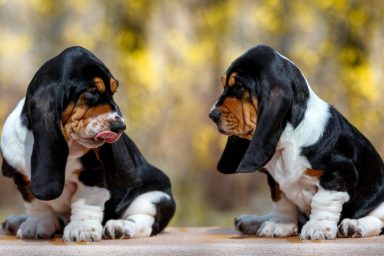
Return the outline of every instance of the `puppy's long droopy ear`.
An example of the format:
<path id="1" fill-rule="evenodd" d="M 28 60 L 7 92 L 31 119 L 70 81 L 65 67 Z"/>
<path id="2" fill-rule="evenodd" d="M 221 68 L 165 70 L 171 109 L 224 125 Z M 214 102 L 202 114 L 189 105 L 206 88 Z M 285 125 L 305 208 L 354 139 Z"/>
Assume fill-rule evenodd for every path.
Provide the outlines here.
<path id="1" fill-rule="evenodd" d="M 61 120 L 61 110 L 58 104 L 62 104 L 59 95 L 56 84 L 50 84 L 48 85 L 39 85 L 36 89 L 31 86 L 30 95 L 27 94 L 25 109 L 28 114 L 30 126 L 34 139 L 31 161 L 31 192 L 37 198 L 43 200 L 51 200 L 60 196 L 64 188 L 66 163 L 68 155 L 68 145 L 62 133 Z"/>
<path id="2" fill-rule="evenodd" d="M 276 80 L 269 80 L 266 78 L 261 80 L 261 86 L 264 90 L 260 99 L 259 102 L 257 125 L 254 135 L 246 152 L 236 171 L 237 173 L 253 172 L 258 170 L 264 166 L 272 157 L 275 152 L 277 144 L 284 129 L 286 124 L 286 119 L 287 113 L 290 109 L 291 103 L 293 96 L 289 86 L 286 85 L 285 82 Z"/>
<path id="3" fill-rule="evenodd" d="M 222 155 L 218 163 L 217 168 L 218 171 L 224 174 L 230 174 L 235 173 L 242 159 L 250 144 L 250 140 L 249 140 L 234 136 L 229 136 L 224 150 Z"/>
<path id="4" fill-rule="evenodd" d="M 135 187 L 141 185 L 142 180 L 141 180 L 139 174 L 141 162 L 145 161 L 141 156 L 138 149 L 124 132 L 121 137 L 113 144 L 106 143 L 100 148 L 99 152 L 99 156 L 100 160 L 103 164 L 106 170 L 107 182 L 116 184 L 120 186 L 127 187 Z"/>

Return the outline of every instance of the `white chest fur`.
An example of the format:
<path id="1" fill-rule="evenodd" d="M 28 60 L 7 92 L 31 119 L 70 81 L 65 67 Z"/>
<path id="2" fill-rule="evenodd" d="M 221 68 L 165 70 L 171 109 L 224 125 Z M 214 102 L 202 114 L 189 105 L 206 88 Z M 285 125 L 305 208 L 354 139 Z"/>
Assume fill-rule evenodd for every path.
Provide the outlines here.
<path id="1" fill-rule="evenodd" d="M 2 134 L 1 139 L 1 147 L 2 155 L 11 166 L 16 169 L 30 178 L 31 176 L 31 158 L 34 140 L 34 138 L 32 134 L 26 127 L 22 125 L 20 116 L 24 104 L 25 98 L 23 98 L 18 104 L 8 117 L 4 125 Z M 78 161 L 77 152 L 68 157 L 66 168 L 66 180 L 71 180 L 71 176 L 72 172 L 80 169 L 82 164 Z"/>
<path id="2" fill-rule="evenodd" d="M 21 113 L 24 103 L 25 99 L 22 99 L 14 110 L 10 114 L 7 118 L 4 124 L 2 132 L 1 141 L 1 148 L 2 154 L 4 158 L 11 166 L 19 171 L 24 172 L 28 172 L 28 177 L 30 177 L 30 157 L 32 153 L 32 149 L 34 140 L 31 132 L 27 128 L 22 125 L 20 117 Z"/>
<path id="3" fill-rule="evenodd" d="M 305 175 L 305 170 L 313 168 L 305 157 L 300 154 L 303 147 L 309 146 L 317 142 L 322 135 L 329 117 L 329 108 L 328 104 L 321 100 L 308 86 L 310 93 L 306 111 L 303 120 L 295 129 L 288 123 L 280 138 L 276 151 L 272 158 L 265 167 L 280 186 L 280 188 L 287 198 L 293 203 L 298 206 L 301 211 L 307 214 L 310 214 L 310 206 L 313 195 L 318 191 L 319 182 L 317 178 Z"/>
<path id="4" fill-rule="evenodd" d="M 17 106 L 8 117 L 3 127 L 1 139 L 1 144 L 0 144 L 3 157 L 9 164 L 19 172 L 25 175 L 30 179 L 31 177 L 31 158 L 34 140 L 33 134 L 24 126 L 22 125 L 20 116 L 24 103 L 25 99 L 22 99 Z M 70 200 L 72 195 L 76 190 L 76 184 L 78 180 L 76 172 L 83 167 L 77 157 L 68 157 L 65 172 L 66 183 L 65 184 L 64 190 L 61 196 L 55 200 L 49 201 L 45 201 L 44 203 L 52 207 L 56 211 L 62 212 L 70 209 Z"/>

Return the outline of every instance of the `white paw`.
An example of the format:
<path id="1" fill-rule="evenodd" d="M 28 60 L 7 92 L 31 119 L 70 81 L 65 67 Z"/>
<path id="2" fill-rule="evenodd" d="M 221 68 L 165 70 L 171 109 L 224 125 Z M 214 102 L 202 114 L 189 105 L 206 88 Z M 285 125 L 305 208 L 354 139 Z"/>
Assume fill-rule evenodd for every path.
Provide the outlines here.
<path id="1" fill-rule="evenodd" d="M 300 238 L 300 239 L 305 240 L 321 240 L 334 239 L 336 238 L 337 230 L 337 225 L 335 221 L 321 220 L 309 220 L 303 227 L 301 231 Z"/>
<path id="2" fill-rule="evenodd" d="M 50 239 L 59 228 L 59 223 L 57 218 L 53 216 L 46 216 L 44 217 L 29 217 L 22 223 L 17 231 L 17 237 L 23 239 Z"/>
<path id="3" fill-rule="evenodd" d="M 293 223 L 287 222 L 281 222 L 267 221 L 262 224 L 262 225 L 257 232 L 257 236 L 264 237 L 287 237 L 298 234 L 297 233 L 297 225 Z"/>
<path id="4" fill-rule="evenodd" d="M 65 242 L 69 242 L 73 241 L 74 242 L 82 241 L 87 242 L 100 241 L 102 237 L 102 226 L 100 222 L 95 220 L 84 220 L 82 221 L 72 221 L 64 228 L 63 239 Z"/>
<path id="5" fill-rule="evenodd" d="M 107 239 L 118 239 L 131 238 L 133 235 L 133 227 L 134 223 L 132 221 L 126 220 L 109 220 L 105 225 L 103 231 L 103 237 Z"/>
<path id="6" fill-rule="evenodd" d="M 359 219 L 344 219 L 340 224 L 338 228 L 338 237 L 346 237 L 357 238 L 380 235 L 383 224 L 381 220 L 376 217 L 372 216 L 367 216 Z"/>
<path id="7" fill-rule="evenodd" d="M 341 237 L 345 237 L 360 238 L 364 236 L 364 234 L 363 227 L 359 225 L 358 220 L 354 219 L 344 219 L 340 224 L 338 228 L 338 236 Z"/>
<path id="8" fill-rule="evenodd" d="M 254 215 L 242 215 L 235 218 L 234 222 L 236 229 L 245 235 L 256 235 L 258 230 L 263 223 L 272 217 L 269 215 L 258 216 Z"/>

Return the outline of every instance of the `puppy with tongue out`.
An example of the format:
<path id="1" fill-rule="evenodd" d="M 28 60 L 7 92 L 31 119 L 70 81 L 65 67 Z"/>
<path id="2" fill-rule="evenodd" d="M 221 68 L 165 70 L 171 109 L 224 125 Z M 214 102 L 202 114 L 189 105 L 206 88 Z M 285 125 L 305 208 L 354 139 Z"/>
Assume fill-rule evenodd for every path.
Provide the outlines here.
<path id="1" fill-rule="evenodd" d="M 64 134 L 68 144 L 70 153 L 78 156 L 91 149 L 97 148 L 106 142 L 107 143 L 115 143 L 120 137 L 122 133 L 126 128 L 124 120 L 118 107 L 112 97 L 114 91 L 111 89 L 117 87 L 117 80 L 110 78 L 110 84 L 116 86 L 111 86 L 110 92 L 105 88 L 108 88 L 101 78 L 96 77 L 93 80 L 94 87 L 85 90 L 73 104 L 68 104 L 62 115 L 62 123 Z"/>
<path id="2" fill-rule="evenodd" d="M 103 237 L 112 238 L 152 236 L 163 230 L 175 211 L 175 205 L 171 192 L 170 182 L 166 175 L 146 161 L 130 138 L 123 132 L 126 127 L 123 117 L 113 97 L 118 87 L 118 82 L 101 60 L 84 48 L 76 46 L 67 49 L 47 62 L 36 72 L 29 85 L 25 96 L 7 118 L 3 127 L 0 142 L 0 151 L 2 155 L 2 174 L 13 178 L 25 202 L 27 216 L 12 216 L 3 223 L 6 234 L 14 234 L 23 239 L 47 239 L 58 233 L 62 233 L 64 241 L 98 241 Z"/>

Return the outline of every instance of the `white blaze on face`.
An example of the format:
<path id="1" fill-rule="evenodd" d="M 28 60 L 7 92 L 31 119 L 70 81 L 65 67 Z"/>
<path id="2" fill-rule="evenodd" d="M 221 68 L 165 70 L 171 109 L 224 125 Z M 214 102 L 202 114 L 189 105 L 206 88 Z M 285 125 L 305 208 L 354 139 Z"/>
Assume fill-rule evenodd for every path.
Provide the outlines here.
<path id="1" fill-rule="evenodd" d="M 91 148 L 97 147 L 105 142 L 110 143 L 115 143 L 122 133 L 117 133 L 110 131 L 110 124 L 117 121 L 124 122 L 124 120 L 118 113 L 114 112 L 112 113 L 107 113 L 98 115 L 91 118 L 89 122 L 79 135 L 72 139 L 79 141 L 78 142 L 86 147 Z M 92 143 L 89 142 L 92 141 Z"/>

